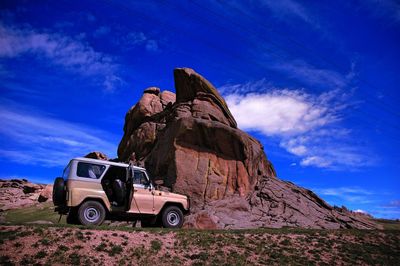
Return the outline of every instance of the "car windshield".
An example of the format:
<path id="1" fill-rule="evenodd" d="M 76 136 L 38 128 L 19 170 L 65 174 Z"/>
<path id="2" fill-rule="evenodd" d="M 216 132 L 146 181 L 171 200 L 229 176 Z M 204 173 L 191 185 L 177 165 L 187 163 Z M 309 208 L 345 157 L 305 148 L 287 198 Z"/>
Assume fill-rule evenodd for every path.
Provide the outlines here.
<path id="1" fill-rule="evenodd" d="M 63 173 L 62 177 L 65 181 L 68 177 L 70 172 L 71 161 L 64 170 Z"/>

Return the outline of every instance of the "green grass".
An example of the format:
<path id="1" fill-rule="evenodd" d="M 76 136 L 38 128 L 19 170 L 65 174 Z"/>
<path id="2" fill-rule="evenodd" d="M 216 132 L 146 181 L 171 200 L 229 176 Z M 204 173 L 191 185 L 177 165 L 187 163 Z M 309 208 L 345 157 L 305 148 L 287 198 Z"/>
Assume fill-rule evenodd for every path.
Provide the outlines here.
<path id="1" fill-rule="evenodd" d="M 54 212 L 54 208 L 52 203 L 45 203 L 40 206 L 42 207 L 35 206 L 5 211 L 5 223 L 16 224 L 20 224 L 29 223 L 37 221 L 46 221 L 54 223 L 58 223 L 59 217 L 60 217 L 58 213 Z M 61 224 L 66 224 L 66 218 L 64 215 L 60 221 Z"/>
<path id="2" fill-rule="evenodd" d="M 151 248 L 157 253 L 160 249 L 161 251 L 162 246 L 162 242 L 159 240 L 152 240 L 151 243 Z"/>
<path id="3" fill-rule="evenodd" d="M 400 221 L 398 220 L 391 220 L 381 219 L 377 219 L 378 223 L 379 223 L 383 226 L 385 230 L 400 230 Z"/>

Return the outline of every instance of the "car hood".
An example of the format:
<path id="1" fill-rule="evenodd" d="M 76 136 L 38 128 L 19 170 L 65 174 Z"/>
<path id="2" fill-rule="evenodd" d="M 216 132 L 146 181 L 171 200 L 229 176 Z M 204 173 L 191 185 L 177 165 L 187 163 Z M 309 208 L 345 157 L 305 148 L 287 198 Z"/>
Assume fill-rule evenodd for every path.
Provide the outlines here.
<path id="1" fill-rule="evenodd" d="M 155 190 L 155 193 L 161 196 L 173 198 L 178 199 L 186 199 L 189 198 L 185 195 L 169 192 L 165 191 Z"/>

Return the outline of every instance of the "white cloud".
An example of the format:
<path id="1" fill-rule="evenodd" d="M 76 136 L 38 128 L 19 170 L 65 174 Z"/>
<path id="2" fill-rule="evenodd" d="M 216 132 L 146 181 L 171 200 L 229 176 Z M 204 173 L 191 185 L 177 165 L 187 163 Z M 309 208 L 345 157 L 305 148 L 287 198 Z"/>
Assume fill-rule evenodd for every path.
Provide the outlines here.
<path id="1" fill-rule="evenodd" d="M 276 16 L 280 18 L 284 18 L 285 16 L 289 16 L 297 18 L 303 21 L 308 23 L 312 23 L 313 21 L 307 11 L 302 5 L 297 2 L 293 0 L 282 0 L 278 1 L 270 0 L 265 0 L 261 1 L 261 3 L 268 7 L 274 14 Z"/>
<path id="2" fill-rule="evenodd" d="M 341 111 L 347 106 L 344 95 L 338 88 L 318 95 L 311 95 L 302 90 L 276 89 L 264 80 L 252 83 L 227 85 L 220 88 L 232 113 L 241 129 L 260 133 L 268 137 L 278 138 L 281 147 L 288 152 L 300 158 L 300 166 L 313 166 L 335 170 L 344 169 L 356 169 L 373 163 L 367 152 L 351 144 L 351 131 L 340 126 Z"/>
<path id="3" fill-rule="evenodd" d="M 357 209 L 353 211 L 356 213 L 367 214 L 369 213 L 365 211 L 360 209 Z"/>
<path id="4" fill-rule="evenodd" d="M 300 164 L 303 166 L 315 166 L 322 167 L 322 168 L 330 166 L 332 163 L 328 160 L 324 158 L 317 156 L 309 156 L 301 160 Z"/>
<path id="5" fill-rule="evenodd" d="M 28 54 L 32 54 L 39 58 L 44 58 L 56 65 L 62 66 L 81 75 L 93 77 L 102 80 L 102 85 L 106 91 L 111 91 L 117 88 L 121 83 L 121 79 L 117 73 L 119 66 L 114 62 L 113 58 L 105 54 L 96 51 L 88 44 L 82 41 L 81 38 L 73 38 L 55 33 L 40 31 L 26 27 L 22 28 L 10 27 L 0 24 L 0 58 L 13 58 Z"/>
<path id="6" fill-rule="evenodd" d="M 0 158 L 3 160 L 9 160 L 24 164 L 38 164 L 48 167 L 65 165 L 71 158 L 84 155 L 89 152 L 96 150 L 101 151 L 112 157 L 116 155 L 116 143 L 113 143 L 117 138 L 109 133 L 99 130 L 61 120 L 33 112 L 22 112 L 13 108 L 5 107 L 0 107 L 0 121 L 2 121 L 2 127 L 0 127 L 0 135 L 2 139 L 13 144 L 10 148 L 0 148 Z"/>
<path id="7" fill-rule="evenodd" d="M 314 128 L 328 124 L 335 120 L 335 116 L 329 110 L 326 106 L 316 104 L 320 100 L 300 91 L 292 91 L 284 89 L 282 90 L 276 90 L 266 93 L 252 93 L 244 95 L 234 93 L 226 95 L 225 98 L 231 111 L 238 122 L 240 128 L 247 130 L 256 130 L 268 136 L 275 135 L 292 135 L 306 132 Z M 224 90 L 226 91 L 226 85 Z"/>

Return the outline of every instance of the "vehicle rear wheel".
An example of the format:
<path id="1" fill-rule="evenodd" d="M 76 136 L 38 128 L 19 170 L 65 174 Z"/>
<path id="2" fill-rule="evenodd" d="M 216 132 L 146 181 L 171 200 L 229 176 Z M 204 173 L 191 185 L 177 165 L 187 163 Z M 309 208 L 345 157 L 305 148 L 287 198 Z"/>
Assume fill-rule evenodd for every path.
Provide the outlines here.
<path id="1" fill-rule="evenodd" d="M 52 196 L 53 202 L 55 206 L 64 206 L 66 203 L 66 199 L 65 182 L 63 178 L 59 177 L 55 179 L 53 187 L 53 192 Z"/>
<path id="2" fill-rule="evenodd" d="M 175 206 L 170 206 L 166 208 L 165 208 L 162 214 L 162 223 L 164 227 L 169 228 L 181 228 L 183 224 L 183 214 L 180 208 Z"/>
<path id="3" fill-rule="evenodd" d="M 86 201 L 79 207 L 78 214 L 79 221 L 84 225 L 100 225 L 104 222 L 106 214 L 106 211 L 104 207 L 100 202 L 94 201 Z"/>

